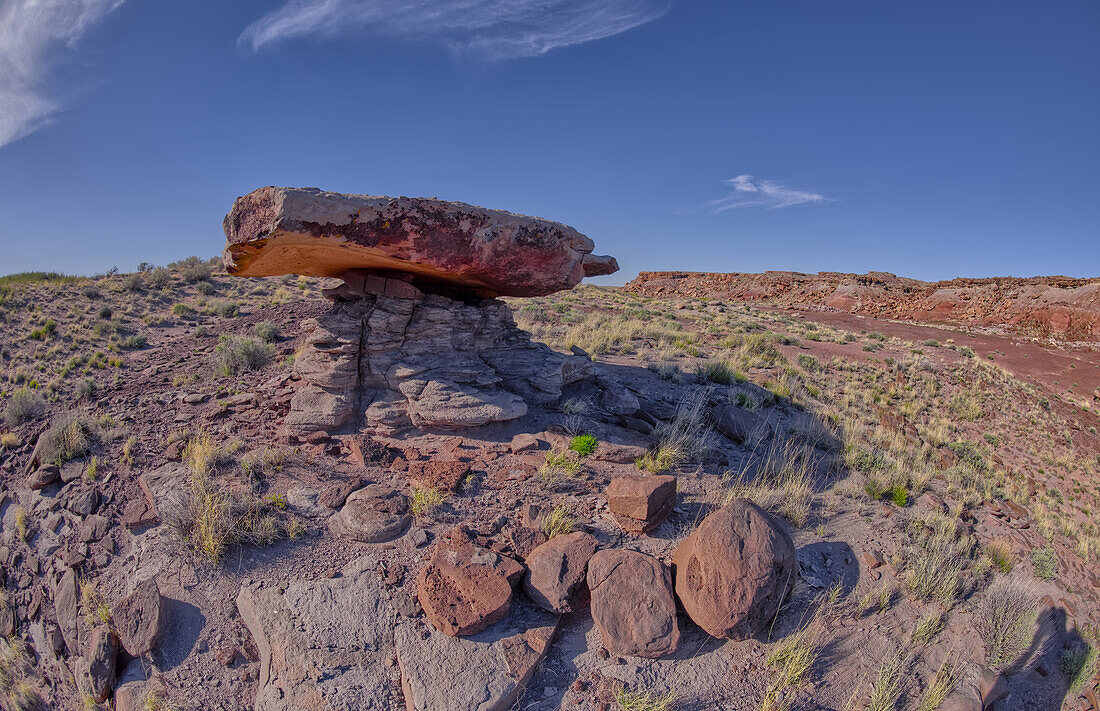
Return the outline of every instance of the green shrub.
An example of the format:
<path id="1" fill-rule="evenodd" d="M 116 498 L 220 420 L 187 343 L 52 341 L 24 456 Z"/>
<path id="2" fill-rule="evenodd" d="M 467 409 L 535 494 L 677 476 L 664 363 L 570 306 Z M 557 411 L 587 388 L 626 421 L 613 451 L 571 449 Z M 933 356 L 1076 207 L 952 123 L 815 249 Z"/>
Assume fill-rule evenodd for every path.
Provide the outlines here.
<path id="1" fill-rule="evenodd" d="M 180 318 L 187 318 L 194 315 L 196 311 L 194 308 L 187 304 L 183 303 L 175 303 L 172 308 L 172 314 Z"/>
<path id="2" fill-rule="evenodd" d="M 738 375 L 734 369 L 725 361 L 715 360 L 698 365 L 695 370 L 696 374 L 706 381 L 721 385 L 731 385 L 738 380 Z"/>
<path id="3" fill-rule="evenodd" d="M 98 318 L 105 319 L 110 319 L 113 313 L 111 308 L 105 304 L 98 310 L 97 314 Z"/>
<path id="4" fill-rule="evenodd" d="M 150 286 L 157 289 L 162 289 L 168 286 L 171 282 L 171 274 L 167 269 L 161 268 L 157 268 L 150 273 L 148 280 Z"/>
<path id="5" fill-rule="evenodd" d="M 239 314 L 240 308 L 236 302 L 227 302 L 220 304 L 216 307 L 215 312 L 220 316 L 226 318 L 234 317 Z"/>
<path id="6" fill-rule="evenodd" d="M 192 256 L 180 263 L 180 270 L 182 278 L 189 283 L 193 283 L 210 279 L 212 272 L 211 267 L 207 263 L 200 260 L 196 257 Z"/>
<path id="7" fill-rule="evenodd" d="M 39 395 L 26 388 L 20 388 L 13 393 L 4 410 L 4 421 L 9 426 L 14 426 L 26 421 L 42 417 L 45 413 L 45 402 Z"/>
<path id="8" fill-rule="evenodd" d="M 201 281 L 196 284 L 196 289 L 199 294 L 206 296 L 213 294 L 215 292 L 215 288 L 213 284 L 208 281 Z"/>
<path id="9" fill-rule="evenodd" d="M 276 325 L 269 321 L 264 321 L 255 325 L 253 331 L 257 338 L 268 343 L 272 343 L 276 341 L 280 338 L 281 334 L 279 329 Z"/>
<path id="10" fill-rule="evenodd" d="M 143 286 L 143 281 L 140 274 L 135 273 L 127 276 L 123 279 L 122 286 L 123 290 L 130 292 L 136 292 L 141 290 Z"/>
<path id="11" fill-rule="evenodd" d="M 1035 575 L 1040 578 L 1049 580 L 1054 578 L 1057 571 L 1058 561 L 1057 556 L 1053 548 L 1049 546 L 1048 547 L 1034 550 L 1031 557 Z"/>
<path id="12" fill-rule="evenodd" d="M 145 336 L 140 334 L 133 334 L 123 340 L 122 345 L 121 343 L 122 348 L 131 350 L 145 347 L 147 343 L 147 340 Z"/>
<path id="13" fill-rule="evenodd" d="M 79 383 L 77 387 L 77 396 L 80 398 L 90 398 L 94 397 L 97 388 L 94 380 L 90 378 L 86 378 Z"/>
<path id="14" fill-rule="evenodd" d="M 569 449 L 575 451 L 582 457 L 588 456 L 595 452 L 599 443 L 596 437 L 590 434 L 583 434 L 573 437 L 569 445 Z"/>
<path id="15" fill-rule="evenodd" d="M 908 503 L 909 495 L 906 487 L 902 485 L 895 485 L 890 490 L 890 500 L 896 505 L 900 507 L 905 507 Z"/>
<path id="16" fill-rule="evenodd" d="M 244 371 L 256 370 L 263 367 L 269 363 L 274 349 L 269 345 L 259 342 L 252 338 L 234 337 L 224 337 L 215 350 L 215 370 L 217 374 L 226 377 L 232 376 Z"/>

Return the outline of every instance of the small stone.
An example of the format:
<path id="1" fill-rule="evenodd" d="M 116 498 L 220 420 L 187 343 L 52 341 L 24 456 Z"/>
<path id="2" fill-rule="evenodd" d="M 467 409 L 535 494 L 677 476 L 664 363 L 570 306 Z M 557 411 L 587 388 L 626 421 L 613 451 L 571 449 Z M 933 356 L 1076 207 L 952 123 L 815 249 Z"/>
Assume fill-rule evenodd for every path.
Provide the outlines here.
<path id="1" fill-rule="evenodd" d="M 364 487 L 349 495 L 343 507 L 329 519 L 329 525 L 333 533 L 339 536 L 368 543 L 376 543 L 390 540 L 402 534 L 409 526 L 412 520 L 407 497 L 393 489 L 384 485 L 377 484 Z"/>
<path id="2" fill-rule="evenodd" d="M 28 476 L 27 481 L 28 487 L 33 490 L 40 490 L 51 484 L 57 482 L 60 478 L 60 473 L 57 467 L 51 466 L 43 466 L 36 470 Z"/>
<path id="3" fill-rule="evenodd" d="M 140 657 L 150 652 L 157 644 L 161 636 L 164 621 L 162 599 L 156 581 L 151 577 L 137 585 L 134 591 L 115 607 L 113 612 L 122 645 L 130 656 Z"/>

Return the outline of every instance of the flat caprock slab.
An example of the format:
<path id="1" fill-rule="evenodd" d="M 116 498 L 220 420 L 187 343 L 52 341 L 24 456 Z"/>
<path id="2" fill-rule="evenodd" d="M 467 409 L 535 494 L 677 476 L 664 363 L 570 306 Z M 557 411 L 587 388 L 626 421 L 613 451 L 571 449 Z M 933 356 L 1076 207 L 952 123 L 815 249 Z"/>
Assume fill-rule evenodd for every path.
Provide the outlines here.
<path id="1" fill-rule="evenodd" d="M 585 277 L 611 274 L 619 269 L 614 257 L 592 255 L 593 241 L 570 226 L 548 220 L 435 199 L 340 194 L 313 188 L 263 187 L 237 199 L 223 223 L 227 241 L 223 256 L 228 273 L 239 276 L 270 276 L 290 274 L 339 278 L 353 269 L 408 273 L 417 281 L 465 288 L 482 296 L 537 296 L 571 288 Z"/>

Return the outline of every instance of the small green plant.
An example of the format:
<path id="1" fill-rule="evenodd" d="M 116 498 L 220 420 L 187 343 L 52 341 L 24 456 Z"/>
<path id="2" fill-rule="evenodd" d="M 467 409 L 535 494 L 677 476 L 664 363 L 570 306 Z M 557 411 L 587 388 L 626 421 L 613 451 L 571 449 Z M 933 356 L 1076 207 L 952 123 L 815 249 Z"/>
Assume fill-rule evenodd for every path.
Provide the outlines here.
<path id="1" fill-rule="evenodd" d="M 943 628 L 944 622 L 942 613 L 938 610 L 933 609 L 921 616 L 913 630 L 913 639 L 922 644 L 927 644 L 935 638 Z"/>
<path id="2" fill-rule="evenodd" d="M 898 507 L 904 507 L 908 505 L 909 495 L 907 488 L 903 485 L 898 484 L 892 487 L 889 491 L 891 501 Z"/>
<path id="3" fill-rule="evenodd" d="M 71 414 L 60 417 L 42 436 L 39 452 L 40 461 L 58 466 L 84 455 L 90 451 L 93 432 L 92 424 L 78 414 Z"/>
<path id="4" fill-rule="evenodd" d="M 568 513 L 568 511 L 564 505 L 559 505 L 547 514 L 543 520 L 541 527 L 549 540 L 556 536 L 571 533 L 575 529 L 576 521 Z"/>
<path id="5" fill-rule="evenodd" d="M 267 503 L 278 510 L 285 511 L 288 507 L 288 502 L 287 497 L 283 494 L 271 494 L 263 498 Z"/>
<path id="6" fill-rule="evenodd" d="M 78 398 L 91 399 L 95 396 L 97 389 L 94 379 L 90 378 L 82 379 L 77 387 L 76 392 Z"/>
<path id="7" fill-rule="evenodd" d="M 132 334 L 122 341 L 121 348 L 128 350 L 134 350 L 144 348 L 147 344 L 147 340 L 145 336 L 140 334 Z"/>
<path id="8" fill-rule="evenodd" d="M 14 509 L 17 537 L 20 541 L 24 541 L 28 538 L 29 531 L 26 511 L 22 506 L 16 505 Z"/>
<path id="9" fill-rule="evenodd" d="M 0 449 L 13 449 L 19 446 L 20 442 L 19 436 L 12 432 L 6 432 L 0 435 Z"/>
<path id="10" fill-rule="evenodd" d="M 86 480 L 93 481 L 97 480 L 99 475 L 100 461 L 99 457 L 94 456 L 89 459 L 85 472 Z"/>
<path id="11" fill-rule="evenodd" d="M 240 310 L 239 304 L 235 302 L 225 302 L 218 305 L 215 310 L 218 315 L 224 318 L 229 318 L 237 316 L 239 314 Z"/>
<path id="12" fill-rule="evenodd" d="M 449 493 L 440 491 L 432 487 L 426 486 L 414 485 L 412 489 L 412 512 L 416 518 L 423 518 L 427 516 L 448 497 Z"/>
<path id="13" fill-rule="evenodd" d="M 1058 563 L 1057 555 L 1051 545 L 1041 549 L 1037 549 L 1032 552 L 1031 559 L 1035 575 L 1040 578 L 1049 580 L 1054 578 L 1057 571 Z"/>
<path id="14" fill-rule="evenodd" d="M 595 452 L 599 443 L 596 437 L 590 434 L 583 434 L 573 437 L 569 445 L 569 449 L 576 452 L 582 457 L 589 456 Z"/>
<path id="15" fill-rule="evenodd" d="M 194 315 L 197 311 L 191 306 L 184 303 L 175 303 L 171 310 L 172 314 L 180 318 L 188 318 Z"/>
<path id="16" fill-rule="evenodd" d="M 109 606 L 105 598 L 95 585 L 89 581 L 80 582 L 81 595 L 80 606 L 86 622 L 89 627 L 94 627 L 101 624 L 110 624 L 112 620 L 112 614 Z"/>

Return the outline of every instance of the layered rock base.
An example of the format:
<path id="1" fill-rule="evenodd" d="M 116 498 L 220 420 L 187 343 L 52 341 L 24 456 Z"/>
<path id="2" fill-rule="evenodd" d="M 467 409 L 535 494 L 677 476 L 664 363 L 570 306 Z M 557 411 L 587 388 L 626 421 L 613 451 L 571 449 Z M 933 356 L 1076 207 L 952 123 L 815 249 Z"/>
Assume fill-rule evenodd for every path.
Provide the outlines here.
<path id="1" fill-rule="evenodd" d="M 436 293 L 426 293 L 408 281 L 366 273 L 347 274 L 345 284 L 326 293 L 336 303 L 324 317 L 306 323 L 306 346 L 294 365 L 303 382 L 294 396 L 286 423 L 289 435 L 303 436 L 318 430 L 359 429 L 371 434 L 392 435 L 408 427 L 445 430 L 477 426 L 520 418 L 528 412 L 528 403 L 550 404 L 560 399 L 564 387 L 592 375 L 592 365 L 587 358 L 558 354 L 542 344 L 533 343 L 525 332 L 517 328 L 508 305 L 496 299 L 464 300 Z"/>

